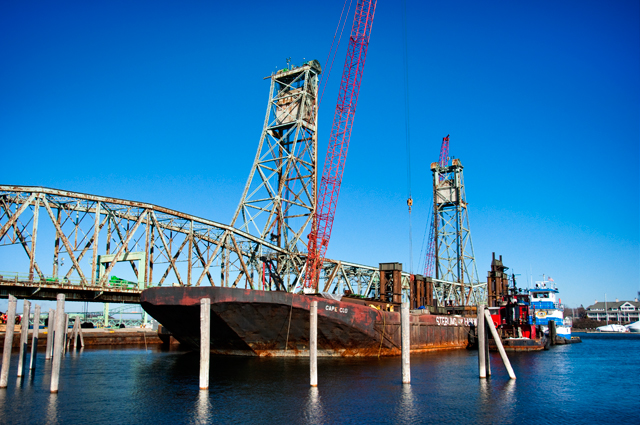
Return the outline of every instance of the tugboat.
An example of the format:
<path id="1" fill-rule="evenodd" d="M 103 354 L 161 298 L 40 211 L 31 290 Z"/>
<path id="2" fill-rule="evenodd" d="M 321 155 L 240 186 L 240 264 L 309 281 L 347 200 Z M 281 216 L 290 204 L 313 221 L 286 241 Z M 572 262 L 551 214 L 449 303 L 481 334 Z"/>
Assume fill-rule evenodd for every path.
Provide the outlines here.
<path id="1" fill-rule="evenodd" d="M 564 318 L 564 308 L 559 297 L 559 292 L 551 276 L 545 279 L 543 274 L 543 281 L 536 282 L 534 288 L 529 290 L 531 297 L 531 306 L 535 315 L 535 323 L 540 326 L 543 332 L 549 336 L 552 345 L 559 344 L 565 344 L 575 342 L 581 342 L 580 338 L 572 337 L 571 333 L 572 329 L 572 320 L 570 317 Z"/>
<path id="2" fill-rule="evenodd" d="M 509 287 L 507 293 L 497 299 L 499 306 L 495 307 L 489 307 L 492 320 L 501 338 L 502 344 L 506 351 L 539 351 L 544 349 L 548 349 L 550 341 L 539 326 L 537 326 L 534 316 L 529 292 L 517 287 L 516 284 L 515 275 L 511 274 L 513 287 Z M 490 349 L 496 351 L 497 348 L 494 340 L 490 338 L 489 343 Z"/>

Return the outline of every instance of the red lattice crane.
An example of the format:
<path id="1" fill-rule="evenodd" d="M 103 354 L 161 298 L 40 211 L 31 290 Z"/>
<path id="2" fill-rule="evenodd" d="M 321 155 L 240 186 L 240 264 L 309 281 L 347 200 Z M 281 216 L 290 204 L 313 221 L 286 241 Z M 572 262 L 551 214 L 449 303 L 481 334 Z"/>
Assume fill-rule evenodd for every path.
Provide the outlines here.
<path id="1" fill-rule="evenodd" d="M 434 272 L 435 254 L 435 242 L 434 231 L 435 211 L 434 210 L 431 218 L 427 253 L 426 255 L 424 276 L 433 277 Z M 449 160 L 449 134 L 445 137 L 443 137 L 442 143 L 440 151 L 439 164 L 442 167 L 447 167 Z M 440 178 L 441 180 L 445 177 L 441 175 Z"/>
<path id="2" fill-rule="evenodd" d="M 348 46 L 330 138 L 325 159 L 316 208 L 309 239 L 304 287 L 317 290 L 319 275 L 324 260 L 330 237 L 340 190 L 357 103 L 377 0 L 358 0 Z"/>

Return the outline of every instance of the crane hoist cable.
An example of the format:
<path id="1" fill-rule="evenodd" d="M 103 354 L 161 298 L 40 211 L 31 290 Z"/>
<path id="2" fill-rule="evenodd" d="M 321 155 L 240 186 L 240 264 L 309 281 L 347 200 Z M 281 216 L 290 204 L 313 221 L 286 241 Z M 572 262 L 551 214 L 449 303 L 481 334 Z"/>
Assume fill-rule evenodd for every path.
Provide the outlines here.
<path id="1" fill-rule="evenodd" d="M 412 220 L 411 215 L 413 203 L 411 181 L 411 154 L 410 131 L 410 113 L 409 90 L 408 56 L 407 25 L 406 0 L 403 0 L 402 4 L 403 48 L 404 82 L 405 106 L 405 122 L 406 144 L 407 179 L 408 200 L 407 201 L 409 217 L 409 272 L 413 274 L 412 234 Z"/>
<path id="2" fill-rule="evenodd" d="M 326 59 L 324 69 L 327 70 L 321 77 L 322 91 L 318 103 L 318 108 L 322 100 L 327 83 L 328 83 L 335 57 L 339 48 L 344 28 L 346 24 L 349 14 L 353 0 L 349 0 L 349 6 L 346 15 L 344 13 L 347 2 L 347 0 L 345 0 L 337 27 L 336 28 L 330 50 Z M 338 37 L 338 41 L 334 51 L 334 46 L 338 30 L 340 30 L 340 36 Z M 344 15 L 344 21 L 342 20 Z M 328 63 L 329 64 L 328 69 L 327 67 Z M 331 60 L 330 65 L 329 60 Z"/>

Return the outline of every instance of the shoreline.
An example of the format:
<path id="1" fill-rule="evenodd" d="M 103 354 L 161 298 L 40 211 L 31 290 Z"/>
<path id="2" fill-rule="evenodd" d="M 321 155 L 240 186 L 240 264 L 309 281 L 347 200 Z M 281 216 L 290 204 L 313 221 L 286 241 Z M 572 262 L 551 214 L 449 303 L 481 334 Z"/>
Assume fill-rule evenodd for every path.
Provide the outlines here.
<path id="1" fill-rule="evenodd" d="M 162 335 L 158 332 L 150 329 L 136 328 L 119 328 L 111 329 L 98 328 L 96 329 L 82 329 L 83 338 L 85 347 L 102 346 L 135 345 L 155 345 L 168 343 L 171 344 L 177 343 L 174 338 L 169 335 Z M 47 340 L 47 331 L 40 331 L 38 335 L 38 340 L 37 344 L 38 348 L 46 348 Z M 20 339 L 20 332 L 15 332 L 13 338 L 12 351 L 19 349 Z M 28 338 L 28 346 L 30 350 L 33 335 L 33 331 L 29 329 Z M 0 341 L 4 342 L 5 332 L 0 332 Z M 0 354 L 4 349 L 4 344 L 0 344 Z M 68 339 L 72 338 L 71 330 L 69 330 Z M 70 345 L 74 343 L 70 340 Z"/>

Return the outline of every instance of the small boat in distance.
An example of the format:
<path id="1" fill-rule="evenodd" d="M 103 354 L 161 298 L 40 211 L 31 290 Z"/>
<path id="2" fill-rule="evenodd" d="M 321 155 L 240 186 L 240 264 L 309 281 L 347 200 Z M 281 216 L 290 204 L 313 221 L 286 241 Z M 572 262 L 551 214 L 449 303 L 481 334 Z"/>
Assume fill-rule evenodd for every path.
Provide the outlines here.
<path id="1" fill-rule="evenodd" d="M 624 326 L 628 329 L 629 332 L 636 333 L 640 333 L 640 321 L 635 322 Z"/>
<path id="2" fill-rule="evenodd" d="M 622 325 L 616 324 L 608 324 L 610 325 L 601 326 L 596 328 L 597 333 L 598 332 L 619 333 L 623 333 L 630 332 L 630 330 L 626 327 Z"/>
<path id="3" fill-rule="evenodd" d="M 606 293 L 605 295 L 605 309 L 606 315 L 607 325 L 598 327 L 596 329 L 597 332 L 618 333 L 625 333 L 631 331 L 626 327 L 619 324 L 609 324 L 609 316 L 607 306 Z"/>

